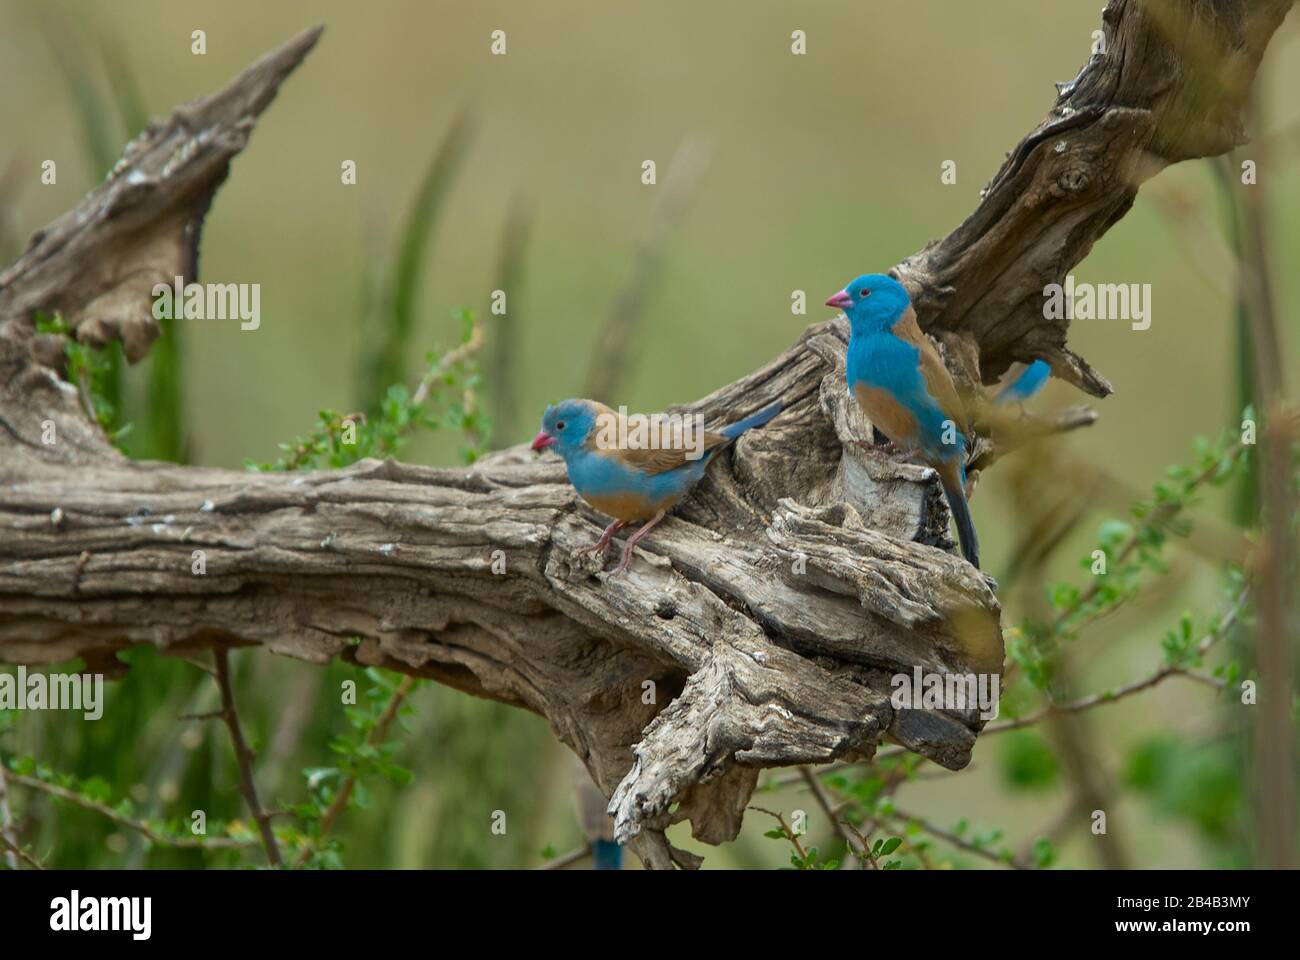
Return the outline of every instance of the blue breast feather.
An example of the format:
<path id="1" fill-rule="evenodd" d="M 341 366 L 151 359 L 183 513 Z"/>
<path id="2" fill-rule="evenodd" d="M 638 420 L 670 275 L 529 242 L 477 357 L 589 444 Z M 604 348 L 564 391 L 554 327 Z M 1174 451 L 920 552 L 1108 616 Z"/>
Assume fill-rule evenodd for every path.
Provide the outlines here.
<path id="1" fill-rule="evenodd" d="M 697 460 L 689 460 L 681 467 L 653 475 L 627 466 L 615 458 L 581 448 L 566 455 L 569 477 L 576 490 L 585 497 L 635 493 L 645 496 L 648 502 L 655 503 L 679 497 L 703 476 L 706 467 L 714 451 L 709 451 Z"/>
<path id="2" fill-rule="evenodd" d="M 950 419 L 929 391 L 921 370 L 919 348 L 889 332 L 879 332 L 851 338 L 847 359 L 846 375 L 850 391 L 859 383 L 872 388 L 887 391 L 917 419 L 919 436 L 912 438 L 889 438 L 905 446 L 911 443 L 933 458 L 945 461 L 955 455 L 964 455 L 965 440 L 960 431 L 956 431 L 956 444 L 944 444 L 945 422 Z"/>

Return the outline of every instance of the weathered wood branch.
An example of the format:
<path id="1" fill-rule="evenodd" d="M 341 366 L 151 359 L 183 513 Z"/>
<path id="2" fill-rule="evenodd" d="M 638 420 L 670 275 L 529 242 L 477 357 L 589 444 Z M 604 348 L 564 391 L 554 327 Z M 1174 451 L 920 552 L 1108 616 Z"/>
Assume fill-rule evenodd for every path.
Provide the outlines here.
<path id="1" fill-rule="evenodd" d="M 901 263 L 896 270 L 920 303 L 917 311 L 926 330 L 967 358 L 978 356 L 978 371 L 965 359 L 967 377 L 991 383 L 1013 362 L 1043 357 L 1052 364 L 1053 374 L 1100 398 L 1112 392 L 1108 380 L 1065 345 L 1069 319 L 1049 320 L 1043 317 L 1043 291 L 1087 255 L 1096 239 L 1127 213 L 1142 183 L 1173 162 L 1221 154 L 1243 143 L 1242 108 L 1269 40 L 1293 4 L 1288 0 L 1110 0 L 1103 13 L 1105 53 L 1094 54 L 1070 83 L 1059 85 L 1059 98 L 1042 122 L 1013 149 L 985 189 L 982 203 L 956 230 Z"/>
<path id="2" fill-rule="evenodd" d="M 49 228 L 0 279 L 0 661 L 46 664 L 81 657 L 100 670 L 120 671 L 115 652 L 145 642 L 171 654 L 245 643 L 320 663 L 336 656 L 404 671 L 543 714 L 610 797 L 618 832 L 650 866 L 693 865 L 663 838 L 668 823 L 688 818 L 696 836 L 715 844 L 734 837 L 760 768 L 870 756 L 885 736 L 954 769 L 966 764 L 982 721 L 971 712 L 893 709 L 890 678 L 901 671 L 1000 672 L 1003 656 L 998 603 L 983 576 L 951 553 L 943 498 L 931 470 L 894 460 L 863 443 L 870 430 L 842 389 L 843 319 L 816 324 L 769 366 L 683 409 L 731 421 L 781 397 L 784 413 L 718 458 L 694 495 L 644 542 L 627 577 L 612 579 L 577 551 L 597 537 L 602 519 L 576 499 L 557 461 L 509 449 L 466 471 L 367 461 L 342 471 L 266 475 L 125 460 L 81 413 L 75 389 L 61 379 L 62 342 L 35 331 L 34 312 L 58 310 L 79 339 L 98 344 L 117 337 L 137 359 L 156 335 L 148 293 L 154 283 L 193 275 L 201 215 L 278 85 L 317 40 L 312 30 L 265 57 L 215 96 L 189 104 L 133 142 L 109 180 Z M 1090 62 L 995 177 L 982 204 L 962 226 L 897 267 L 953 371 L 972 390 L 1017 359 L 1049 356 L 1057 374 L 1100 396 L 1109 389 L 1101 375 L 1066 348 L 1066 323 L 1043 320 L 1040 298 L 1130 206 L 1140 180 L 1161 164 L 1222 151 L 1239 141 L 1238 107 L 1268 39 L 1291 3 L 1182 0 L 1165 8 L 1115 0 L 1106 8 L 1107 52 Z M 1092 422 L 1091 411 L 1074 409 L 1019 433 L 1068 428 Z M 981 444 L 978 467 L 987 467 L 1010 440 L 996 431 Z M 1194 43 L 1178 32 L 1176 13 L 1198 33 Z"/>

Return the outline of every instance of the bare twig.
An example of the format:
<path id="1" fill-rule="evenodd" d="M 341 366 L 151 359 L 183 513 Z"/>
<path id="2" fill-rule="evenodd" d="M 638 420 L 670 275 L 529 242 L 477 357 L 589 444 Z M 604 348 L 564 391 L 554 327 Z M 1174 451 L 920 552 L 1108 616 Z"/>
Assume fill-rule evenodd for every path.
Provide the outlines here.
<path id="1" fill-rule="evenodd" d="M 862 857 L 866 847 L 864 843 L 850 831 L 849 826 L 842 822 L 835 807 L 826 791 L 808 766 L 802 764 L 798 769 L 800 777 L 807 786 L 836 831 L 843 840 L 850 851 L 858 857 Z M 845 863 L 852 862 L 846 858 Z"/>
<path id="2" fill-rule="evenodd" d="M 184 662 L 208 675 L 215 678 L 215 671 L 212 666 L 196 658 L 190 657 L 180 657 Z"/>
<path id="3" fill-rule="evenodd" d="M 5 862 L 9 869 L 17 870 L 19 859 L 33 869 L 40 870 L 46 869 L 42 863 L 21 847 L 10 837 L 0 831 L 0 846 L 5 847 Z"/>
<path id="4" fill-rule="evenodd" d="M 274 868 L 283 866 L 281 854 L 270 823 L 270 816 L 265 810 L 259 798 L 253 775 L 253 754 L 244 737 L 235 702 L 230 674 L 227 649 L 218 646 L 214 651 L 215 677 L 221 696 L 222 709 L 221 716 L 229 731 L 239 772 L 240 789 L 259 830 L 268 861 Z"/>

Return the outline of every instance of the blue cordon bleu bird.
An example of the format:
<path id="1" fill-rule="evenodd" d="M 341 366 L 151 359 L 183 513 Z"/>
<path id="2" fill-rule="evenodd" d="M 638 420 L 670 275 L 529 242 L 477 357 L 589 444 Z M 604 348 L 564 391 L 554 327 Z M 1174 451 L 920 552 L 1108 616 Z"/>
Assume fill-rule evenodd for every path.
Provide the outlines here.
<path id="1" fill-rule="evenodd" d="M 1004 385 L 995 396 L 994 402 L 1000 405 L 1015 403 L 1024 403 L 1043 388 L 1050 376 L 1051 369 L 1048 363 L 1039 358 L 1029 364 L 1017 363 L 1012 365 L 1003 377 Z"/>
<path id="2" fill-rule="evenodd" d="M 960 539 L 963 557 L 979 569 L 979 544 L 965 495 L 965 462 L 968 427 L 965 412 L 952 378 L 934 347 L 920 329 L 907 292 L 899 282 L 884 274 L 862 275 L 826 301 L 826 305 L 843 310 L 850 322 L 851 332 L 846 361 L 846 377 L 849 390 L 869 420 L 899 447 L 917 452 L 923 461 L 938 472 Z"/>
<path id="3" fill-rule="evenodd" d="M 697 420 L 676 421 L 676 429 L 663 429 L 675 421 L 667 417 L 625 416 L 594 400 L 570 399 L 548 407 L 542 418 L 541 430 L 532 441 L 532 450 L 540 451 L 553 446 L 566 463 L 569 479 L 579 494 L 596 509 L 615 518 L 589 550 L 602 554 L 615 534 L 627 524 L 640 521 L 645 524 L 627 540 L 616 575 L 626 571 L 637 543 L 677 504 L 704 475 L 708 463 L 723 446 L 750 429 L 764 425 L 782 410 L 779 401 L 740 421 L 714 431 L 704 430 Z"/>

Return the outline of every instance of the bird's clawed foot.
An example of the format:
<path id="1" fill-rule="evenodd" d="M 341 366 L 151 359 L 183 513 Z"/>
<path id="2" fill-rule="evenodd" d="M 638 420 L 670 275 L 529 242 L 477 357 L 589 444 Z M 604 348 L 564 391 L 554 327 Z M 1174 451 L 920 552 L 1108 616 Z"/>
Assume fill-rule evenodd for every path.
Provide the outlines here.
<path id="1" fill-rule="evenodd" d="M 581 556 L 593 553 L 599 557 L 603 557 L 614 535 L 626 525 L 624 521 L 616 520 L 607 527 L 597 541 L 589 546 L 576 551 L 576 555 Z"/>
<path id="2" fill-rule="evenodd" d="M 897 453 L 899 449 L 895 442 L 873 425 L 871 446 L 887 454 L 891 455 Z"/>
<path id="3" fill-rule="evenodd" d="M 616 568 L 609 575 L 611 578 L 620 576 L 625 573 L 630 564 L 634 547 L 633 541 L 630 537 L 628 541 L 625 545 L 620 562 Z"/>
<path id="4" fill-rule="evenodd" d="M 635 547 L 646 535 L 665 515 L 666 511 L 661 511 L 627 539 L 620 563 L 610 575 L 610 578 L 618 577 L 626 572 L 630 564 Z"/>
<path id="5" fill-rule="evenodd" d="M 878 443 L 871 440 L 856 440 L 850 441 L 854 446 L 863 451 L 882 454 L 889 456 L 893 456 L 899 454 L 901 449 L 892 441 L 886 439 Z"/>

